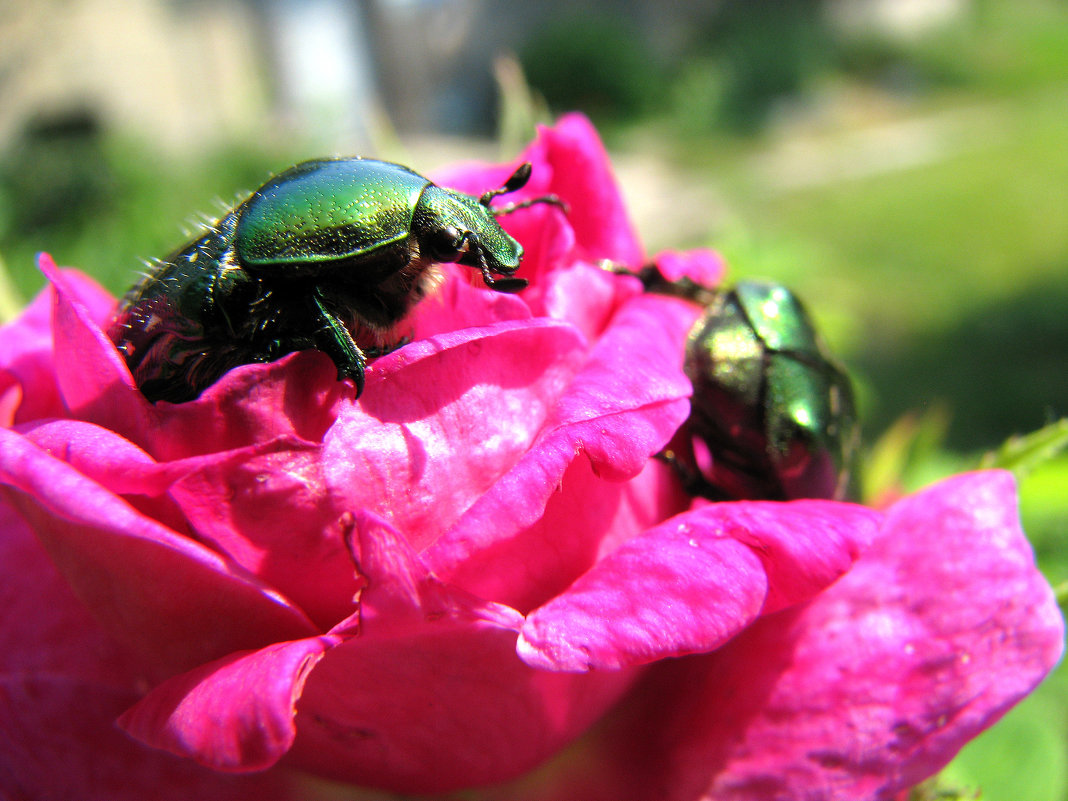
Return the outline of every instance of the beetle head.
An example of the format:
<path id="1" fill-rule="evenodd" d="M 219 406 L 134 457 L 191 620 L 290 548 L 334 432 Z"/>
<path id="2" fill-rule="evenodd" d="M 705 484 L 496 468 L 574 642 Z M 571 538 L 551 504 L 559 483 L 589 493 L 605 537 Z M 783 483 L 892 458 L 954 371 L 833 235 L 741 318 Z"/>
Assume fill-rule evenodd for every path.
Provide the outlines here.
<path id="1" fill-rule="evenodd" d="M 487 286 L 499 291 L 518 292 L 528 284 L 525 280 L 511 277 L 519 267 L 523 253 L 521 245 L 500 226 L 489 209 L 472 196 L 431 185 L 424 192 L 414 229 L 419 239 L 420 252 L 438 262 L 453 262 L 479 269 Z"/>
<path id="2" fill-rule="evenodd" d="M 527 286 L 527 280 L 512 277 L 521 262 L 523 250 L 520 244 L 498 224 L 497 217 L 537 204 L 551 204 L 566 210 L 566 206 L 554 195 L 543 196 L 495 208 L 490 205 L 494 197 L 518 191 L 526 185 L 531 175 L 531 163 L 525 162 L 519 166 L 500 188 L 488 190 L 478 198 L 432 185 L 427 187 L 420 202 L 421 209 L 414 227 L 420 234 L 421 251 L 438 262 L 454 262 L 479 269 L 487 286 L 503 292 L 518 292 Z"/>

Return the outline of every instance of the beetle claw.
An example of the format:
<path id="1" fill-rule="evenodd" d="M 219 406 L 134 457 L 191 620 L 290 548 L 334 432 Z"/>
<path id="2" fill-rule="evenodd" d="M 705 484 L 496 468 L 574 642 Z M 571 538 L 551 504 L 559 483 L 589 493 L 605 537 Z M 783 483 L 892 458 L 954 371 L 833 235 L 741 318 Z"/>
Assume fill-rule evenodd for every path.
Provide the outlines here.
<path id="1" fill-rule="evenodd" d="M 513 294 L 521 291 L 527 287 L 529 283 L 526 279 L 513 277 L 497 278 L 484 274 L 484 281 L 488 286 L 496 291 Z"/>

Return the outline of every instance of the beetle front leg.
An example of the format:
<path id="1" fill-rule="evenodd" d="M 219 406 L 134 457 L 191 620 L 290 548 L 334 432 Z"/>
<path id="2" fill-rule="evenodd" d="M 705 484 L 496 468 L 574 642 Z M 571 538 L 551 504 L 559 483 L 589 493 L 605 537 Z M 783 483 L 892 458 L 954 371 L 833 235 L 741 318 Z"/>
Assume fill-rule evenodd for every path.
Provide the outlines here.
<path id="1" fill-rule="evenodd" d="M 325 353 L 331 358 L 338 370 L 338 381 L 348 378 L 353 380 L 356 388 L 356 399 L 363 393 L 366 361 L 364 354 L 354 341 L 347 328 L 324 305 L 317 291 L 313 296 L 318 324 L 313 338 L 314 346 Z"/>
<path id="2" fill-rule="evenodd" d="M 533 206 L 542 204 L 555 206 L 566 214 L 570 212 L 569 206 L 557 196 L 553 194 L 532 198 L 518 202 L 508 204 L 504 206 L 490 208 L 490 213 L 495 217 L 508 215 L 516 211 L 529 208 Z"/>

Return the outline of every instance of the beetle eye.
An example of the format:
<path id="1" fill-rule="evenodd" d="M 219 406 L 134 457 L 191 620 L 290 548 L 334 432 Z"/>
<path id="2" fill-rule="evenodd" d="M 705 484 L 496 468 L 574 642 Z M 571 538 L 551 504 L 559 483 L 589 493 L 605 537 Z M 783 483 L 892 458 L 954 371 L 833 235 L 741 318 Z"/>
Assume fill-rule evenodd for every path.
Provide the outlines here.
<path id="1" fill-rule="evenodd" d="M 467 252 L 469 245 L 469 236 L 467 232 L 462 232 L 452 227 L 445 227 L 432 232 L 427 243 L 432 258 L 439 262 L 456 262 Z"/>

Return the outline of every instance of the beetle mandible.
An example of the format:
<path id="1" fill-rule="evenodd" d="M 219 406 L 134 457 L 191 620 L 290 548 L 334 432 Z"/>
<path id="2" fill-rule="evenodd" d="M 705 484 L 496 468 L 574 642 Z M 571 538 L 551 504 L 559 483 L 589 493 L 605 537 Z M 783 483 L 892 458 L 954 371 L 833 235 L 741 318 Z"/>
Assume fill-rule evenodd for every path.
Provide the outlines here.
<path id="1" fill-rule="evenodd" d="M 353 380 L 358 398 L 363 389 L 366 358 L 387 352 L 403 342 L 393 329 L 439 281 L 434 264 L 452 262 L 478 269 L 487 287 L 504 292 L 519 292 L 528 282 L 515 276 L 524 250 L 499 224 L 495 217 L 540 203 L 566 208 L 553 194 L 493 208 L 492 199 L 519 190 L 530 180 L 531 164 L 521 164 L 502 186 L 476 197 L 441 187 L 403 165 L 363 158 L 309 160 L 279 173 L 192 240 L 158 263 L 124 298 L 107 333 L 125 359 L 138 387 L 150 401 L 184 402 L 195 398 L 227 371 L 242 364 L 270 361 L 297 350 L 318 349 L 330 356 L 341 379 Z"/>

